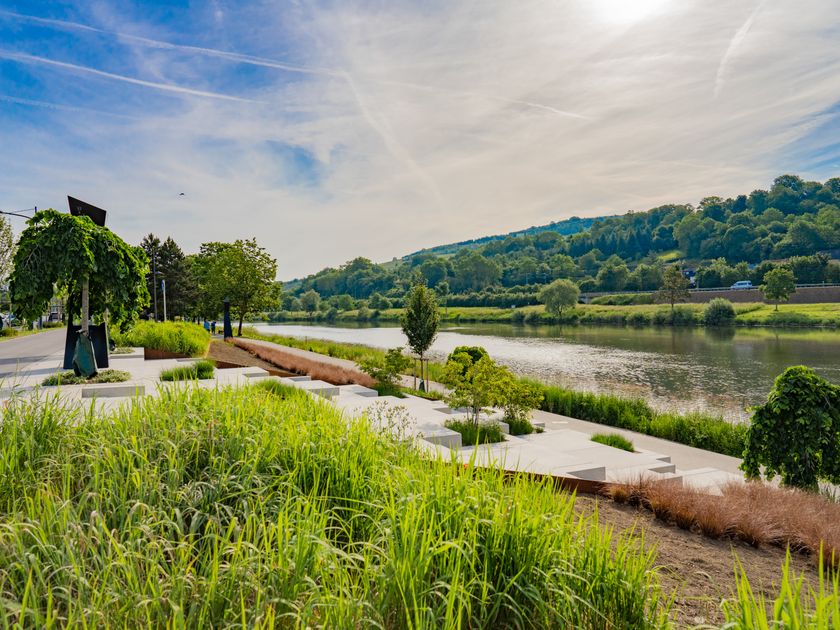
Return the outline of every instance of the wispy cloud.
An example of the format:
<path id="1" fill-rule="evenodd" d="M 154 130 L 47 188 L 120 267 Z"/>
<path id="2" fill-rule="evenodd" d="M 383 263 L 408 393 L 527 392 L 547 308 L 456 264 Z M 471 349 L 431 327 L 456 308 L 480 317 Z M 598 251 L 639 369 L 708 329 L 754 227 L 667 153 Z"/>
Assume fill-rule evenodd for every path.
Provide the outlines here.
<path id="1" fill-rule="evenodd" d="M 811 154 L 830 165 L 832 134 L 819 131 L 839 121 L 840 61 L 832 25 L 840 24 L 840 5 L 830 0 L 805 0 L 800 4 L 738 0 L 722 5 L 698 0 L 661 2 L 654 12 L 611 16 L 614 0 L 419 3 L 403 0 L 382 4 L 357 0 L 339 3 L 251 3 L 240 11 L 225 13 L 220 26 L 210 3 L 180 15 L 174 24 L 108 10 L 108 20 L 55 13 L 48 18 L 0 14 L 0 31 L 9 22 L 77 41 L 78 47 L 51 47 L 3 32 L 4 48 L 34 81 L 5 85 L 2 93 L 42 108 L 38 117 L 15 119 L 0 106 L 0 143 L 16 145 L 14 159 L 0 155 L 0 184 L 9 205 L 60 205 L 67 192 L 112 209 L 114 227 L 135 241 L 150 230 L 171 234 L 189 251 L 203 241 L 256 235 L 278 257 L 283 277 L 292 277 L 363 254 L 381 260 L 432 244 L 516 229 L 569 216 L 620 212 L 668 202 L 696 202 L 705 194 L 730 195 L 765 186 L 779 172 L 800 171 Z M 54 88 L 63 72 L 81 78 L 80 85 L 108 79 L 110 89 L 94 101 L 61 99 Z M 137 96 L 134 86 L 184 97 L 166 110 Z M 133 115 L 137 120 L 114 119 L 85 111 L 87 107 Z M 802 175 L 823 179 L 837 174 L 825 167 Z"/>
<path id="2" fill-rule="evenodd" d="M 8 59 L 14 61 L 31 64 L 40 64 L 82 73 L 93 75 L 104 78 L 173 93 L 184 95 L 209 98 L 244 103 L 264 103 L 264 102 L 232 95 L 215 92 L 194 89 L 177 85 L 148 81 L 127 76 L 104 71 L 89 67 L 33 55 L 0 49 L 0 58 Z"/>

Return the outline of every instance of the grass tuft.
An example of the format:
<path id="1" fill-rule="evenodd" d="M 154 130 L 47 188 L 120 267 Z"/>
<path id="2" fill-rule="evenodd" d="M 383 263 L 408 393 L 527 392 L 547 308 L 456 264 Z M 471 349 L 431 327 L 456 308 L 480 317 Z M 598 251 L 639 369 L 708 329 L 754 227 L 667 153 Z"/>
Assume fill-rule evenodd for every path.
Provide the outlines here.
<path id="1" fill-rule="evenodd" d="M 618 434 L 611 434 L 599 433 L 591 436 L 591 441 L 599 443 L 616 448 L 630 452 L 635 452 L 632 442 L 626 438 Z"/>
<path id="2" fill-rule="evenodd" d="M 469 446 L 481 444 L 496 443 L 504 441 L 505 437 L 497 423 L 477 423 L 467 420 L 449 420 L 444 423 L 446 427 L 461 434 L 462 446 Z"/>
<path id="3" fill-rule="evenodd" d="M 95 376 L 88 378 L 80 376 L 76 376 L 72 370 L 54 374 L 46 378 L 42 382 L 43 386 L 75 385 L 82 384 L 92 384 L 115 383 L 128 381 L 131 377 L 130 373 L 121 370 L 111 369 L 107 369 L 98 372 Z"/>
<path id="4" fill-rule="evenodd" d="M 118 346 L 141 347 L 195 357 L 201 357 L 206 355 L 210 340 L 210 333 L 200 325 L 186 322 L 166 322 L 138 321 L 129 331 L 122 333 L 111 330 L 111 337 Z"/>
<path id="5" fill-rule="evenodd" d="M 209 360 L 202 360 L 191 364 L 172 368 L 161 371 L 160 376 L 160 381 L 175 381 L 204 380 L 214 378 L 215 366 L 213 362 Z"/>

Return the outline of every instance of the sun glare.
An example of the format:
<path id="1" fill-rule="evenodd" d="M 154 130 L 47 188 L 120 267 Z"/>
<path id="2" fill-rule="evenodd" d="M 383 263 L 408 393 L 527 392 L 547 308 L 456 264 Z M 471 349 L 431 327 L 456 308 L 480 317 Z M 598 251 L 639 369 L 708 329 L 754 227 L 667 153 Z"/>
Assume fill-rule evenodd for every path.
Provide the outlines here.
<path id="1" fill-rule="evenodd" d="M 601 18 L 617 23 L 632 23 L 651 16 L 657 13 L 669 0 L 590 0 L 591 4 Z"/>

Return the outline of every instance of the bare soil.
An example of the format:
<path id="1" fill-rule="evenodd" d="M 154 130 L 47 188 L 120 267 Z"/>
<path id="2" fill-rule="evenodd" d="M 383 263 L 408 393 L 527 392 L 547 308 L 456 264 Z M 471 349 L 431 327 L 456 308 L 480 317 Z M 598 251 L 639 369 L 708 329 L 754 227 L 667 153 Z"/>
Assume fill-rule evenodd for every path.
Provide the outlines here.
<path id="1" fill-rule="evenodd" d="M 721 601 L 734 595 L 735 589 L 735 566 L 739 559 L 744 568 L 756 595 L 762 594 L 771 602 L 778 593 L 778 586 L 786 551 L 776 546 L 761 546 L 757 548 L 735 540 L 719 540 L 706 537 L 699 533 L 684 530 L 655 519 L 651 512 L 640 508 L 617 504 L 608 499 L 591 495 L 577 495 L 576 511 L 590 516 L 597 508 L 599 523 L 612 527 L 616 534 L 627 532 L 644 539 L 645 546 L 655 548 L 661 584 L 668 594 L 675 593 L 672 616 L 679 628 L 708 624 L 720 625 L 723 621 Z M 797 575 L 803 573 L 806 584 L 818 585 L 816 562 L 812 556 L 792 552 L 791 567 Z"/>
<path id="2" fill-rule="evenodd" d="M 270 371 L 274 373 L 282 372 L 282 375 L 290 376 L 294 373 L 280 370 L 278 367 L 253 355 L 247 351 L 224 341 L 212 340 L 209 347 L 207 358 L 226 363 L 244 367 L 259 367 Z"/>

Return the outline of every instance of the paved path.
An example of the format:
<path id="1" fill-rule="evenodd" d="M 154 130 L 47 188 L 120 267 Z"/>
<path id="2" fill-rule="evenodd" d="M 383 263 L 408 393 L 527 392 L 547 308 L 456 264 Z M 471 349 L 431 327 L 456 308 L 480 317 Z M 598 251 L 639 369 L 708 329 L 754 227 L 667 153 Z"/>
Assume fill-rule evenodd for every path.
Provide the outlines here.
<path id="1" fill-rule="evenodd" d="M 0 341 L 0 379 L 8 379 L 20 374 L 49 373 L 55 371 L 40 367 L 36 370 L 32 370 L 29 366 L 55 354 L 59 362 L 62 358 L 66 329 L 62 327 L 27 336 Z"/>
<path id="2" fill-rule="evenodd" d="M 665 453 L 671 456 L 671 461 L 680 469 L 686 470 L 707 467 L 712 467 L 735 474 L 742 475 L 738 467 L 742 461 L 737 458 L 720 454 L 631 431 L 542 411 L 534 411 L 534 419 L 545 422 L 546 429 L 571 429 L 590 434 L 599 433 L 615 433 L 623 436 L 630 440 L 636 448 L 657 452 Z"/>
<path id="3" fill-rule="evenodd" d="M 546 429 L 570 429 L 589 434 L 609 432 L 620 434 L 631 440 L 636 448 L 649 451 L 668 454 L 678 469 L 684 470 L 711 467 L 738 475 L 744 474 L 739 469 L 740 459 L 681 444 L 631 431 L 542 411 L 534 411 L 534 420 L 545 422 Z M 249 342 L 269 347 L 279 348 L 286 352 L 312 360 L 352 369 L 358 369 L 357 364 L 351 361 L 264 341 L 248 339 Z M 431 382 L 431 389 L 443 393 L 447 391 L 442 384 Z M 413 387 L 413 377 L 403 376 L 403 386 Z"/>

